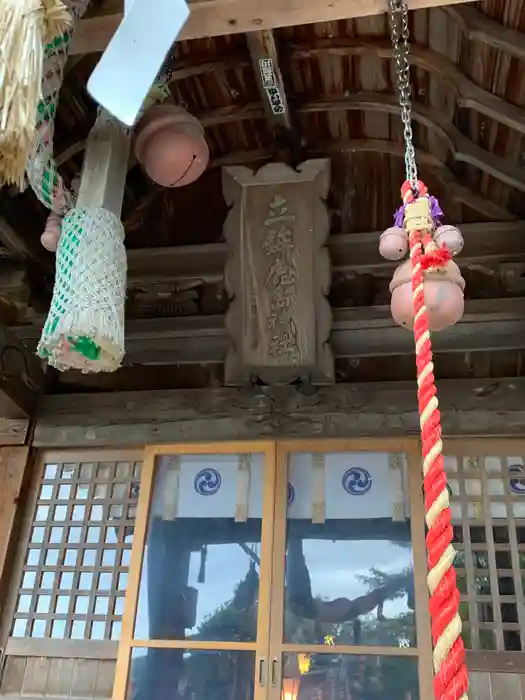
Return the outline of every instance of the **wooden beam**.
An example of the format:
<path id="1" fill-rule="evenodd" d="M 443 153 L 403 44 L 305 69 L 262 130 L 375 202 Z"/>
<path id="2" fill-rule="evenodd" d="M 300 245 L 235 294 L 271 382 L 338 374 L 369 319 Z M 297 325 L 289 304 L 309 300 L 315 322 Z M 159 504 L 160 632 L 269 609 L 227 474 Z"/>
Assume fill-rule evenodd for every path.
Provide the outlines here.
<path id="1" fill-rule="evenodd" d="M 42 400 L 34 435 L 34 445 L 41 447 L 130 446 L 166 442 L 184 442 L 289 437 L 352 437 L 419 435 L 419 418 L 417 410 L 416 382 L 404 382 L 357 384 L 339 384 L 331 387 L 291 386 L 275 388 L 266 387 L 213 389 L 46 396 Z M 445 435 L 522 436 L 525 430 L 525 378 L 484 380 L 452 380 L 438 382 L 442 422 Z"/>
<path id="2" fill-rule="evenodd" d="M 29 419 L 12 419 L 0 418 L 0 446 L 7 446 L 24 445 L 28 436 L 29 426 Z"/>
<path id="3" fill-rule="evenodd" d="M 209 283 L 222 281 L 229 248 L 226 242 L 200 245 L 132 249 L 128 250 L 128 287 L 133 289 L 146 284 L 198 279 Z M 465 242 L 464 251 L 455 261 L 462 269 L 472 265 L 492 264 L 525 260 L 525 221 L 502 222 L 468 223 L 460 226 Z M 379 254 L 378 245 L 381 232 L 332 234 L 327 241 L 334 273 L 357 274 L 373 273 L 386 275 L 393 272 L 398 263 L 384 260 Z"/>
<path id="4" fill-rule="evenodd" d="M 232 0 L 210 0 L 206 2 L 195 0 L 190 3 L 191 11 L 190 16 L 179 36 L 179 40 L 185 40 L 256 31 L 281 27 L 332 21 L 381 14 L 387 10 L 387 3 L 383 0 L 332 0 L 328 3 L 320 3 L 316 0 Z M 71 55 L 103 51 L 123 18 L 122 11 L 113 14 L 86 18 L 80 21 L 75 32 Z M 412 10 L 456 3 L 459 0 L 408 0 L 408 7 Z"/>
<path id="5" fill-rule="evenodd" d="M 268 122 L 272 130 L 279 128 L 290 131 L 292 127 L 285 87 L 279 61 L 275 39 L 272 30 L 260 30 L 246 34 L 246 39 L 258 88 L 264 107 Z"/>
<path id="6" fill-rule="evenodd" d="M 129 321 L 126 325 L 126 352 L 123 365 L 140 364 L 211 364 L 223 362 L 229 345 L 223 316 L 196 316 L 189 317 L 165 318 Z M 465 316 L 458 325 L 433 335 L 433 346 L 436 352 L 447 353 L 525 349 L 525 299 L 519 298 L 466 301 Z M 331 343 L 335 356 L 340 358 L 389 357 L 413 353 L 413 338 L 411 333 L 395 324 L 388 306 L 333 308 L 333 325 Z M 14 329 L 16 333 L 29 347 L 37 342 L 39 335 L 38 326 L 27 326 Z"/>
<path id="7" fill-rule="evenodd" d="M 6 419 L 19 419 L 30 418 L 34 413 L 44 381 L 44 375 L 40 361 L 27 348 L 8 327 L 0 323 L 0 417 Z M 38 338 L 41 332 L 37 328 Z"/>

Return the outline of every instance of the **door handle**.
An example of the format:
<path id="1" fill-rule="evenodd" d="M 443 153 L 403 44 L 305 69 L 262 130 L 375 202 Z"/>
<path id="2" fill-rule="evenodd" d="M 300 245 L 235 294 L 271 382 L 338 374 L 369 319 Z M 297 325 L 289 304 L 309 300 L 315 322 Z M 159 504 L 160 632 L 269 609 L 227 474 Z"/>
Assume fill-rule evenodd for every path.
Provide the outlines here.
<path id="1" fill-rule="evenodd" d="M 260 687 L 264 687 L 265 683 L 265 660 L 266 659 L 262 658 L 259 660 L 258 677 L 258 683 Z"/>
<path id="2" fill-rule="evenodd" d="M 273 687 L 277 686 L 279 678 L 279 659 L 275 657 L 272 661 L 271 668 L 271 683 Z"/>

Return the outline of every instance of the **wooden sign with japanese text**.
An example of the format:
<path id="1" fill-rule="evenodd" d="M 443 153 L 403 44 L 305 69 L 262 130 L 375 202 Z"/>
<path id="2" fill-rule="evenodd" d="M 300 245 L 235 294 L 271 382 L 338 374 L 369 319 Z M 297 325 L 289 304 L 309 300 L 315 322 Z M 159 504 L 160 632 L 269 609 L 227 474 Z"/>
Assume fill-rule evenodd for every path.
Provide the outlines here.
<path id="1" fill-rule="evenodd" d="M 269 384 L 284 384 L 300 378 L 316 384 L 333 383 L 333 357 L 328 341 L 331 328 L 331 311 L 326 296 L 330 287 L 330 264 L 326 244 L 329 231 L 329 220 L 325 204 L 330 180 L 328 159 L 306 161 L 296 170 L 282 163 L 265 165 L 256 173 L 245 167 L 224 167 L 223 172 L 223 192 L 226 202 L 231 208 L 224 225 L 224 237 L 231 247 L 225 273 L 226 285 L 231 301 L 225 322 L 232 342 L 225 363 L 225 382 L 229 385 L 242 385 L 257 378 Z"/>

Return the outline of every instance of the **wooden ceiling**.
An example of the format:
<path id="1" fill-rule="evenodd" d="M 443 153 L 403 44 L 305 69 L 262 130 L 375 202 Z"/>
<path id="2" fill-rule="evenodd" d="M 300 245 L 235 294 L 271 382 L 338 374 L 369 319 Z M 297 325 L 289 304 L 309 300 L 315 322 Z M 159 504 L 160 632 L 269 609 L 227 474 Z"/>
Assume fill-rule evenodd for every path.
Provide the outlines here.
<path id="1" fill-rule="evenodd" d="M 255 168 L 275 159 L 294 165 L 311 156 L 330 156 L 332 167 L 330 250 L 334 269 L 331 303 L 335 307 L 333 340 L 339 380 L 360 382 L 413 378 L 412 340 L 406 331 L 394 327 L 388 313 L 388 282 L 394 267 L 381 259 L 377 250 L 379 232 L 390 225 L 403 177 L 402 133 L 396 100 L 386 15 L 358 18 L 178 42 L 169 60 L 173 99 L 202 121 L 212 156 L 210 168 L 196 184 L 177 190 L 164 190 L 150 183 L 138 165 L 130 164 L 123 211 L 129 253 L 128 346 L 127 366 L 111 377 L 59 376 L 53 390 L 66 391 L 215 386 L 222 383 L 222 362 L 226 341 L 222 319 L 228 303 L 222 280 L 226 249 L 221 232 L 226 210 L 221 191 L 220 165 L 245 163 Z M 525 347 L 525 0 L 489 0 L 479 3 L 411 11 L 413 114 L 420 175 L 440 201 L 448 222 L 462 224 L 466 245 L 459 261 L 466 283 L 466 319 L 452 331 L 436 336 L 438 374 L 444 377 L 521 376 Z M 52 289 L 53 259 L 38 244 L 46 213 L 29 190 L 21 194 L 5 193 L 1 201 L 0 244 L 0 296 L 6 300 L 4 317 L 29 346 L 35 343 Z M 55 150 L 64 178 L 69 182 L 80 174 L 84 141 L 95 118 L 96 108 L 85 92 L 86 81 L 97 60 L 97 53 L 72 56 L 58 111 Z M 270 55 L 279 67 L 280 88 L 288 107 L 284 115 L 273 117 L 260 87 L 258 59 Z M 76 51 L 90 47 L 88 24 L 78 32 Z M 115 3 L 105 3 L 105 9 L 113 19 Z"/>

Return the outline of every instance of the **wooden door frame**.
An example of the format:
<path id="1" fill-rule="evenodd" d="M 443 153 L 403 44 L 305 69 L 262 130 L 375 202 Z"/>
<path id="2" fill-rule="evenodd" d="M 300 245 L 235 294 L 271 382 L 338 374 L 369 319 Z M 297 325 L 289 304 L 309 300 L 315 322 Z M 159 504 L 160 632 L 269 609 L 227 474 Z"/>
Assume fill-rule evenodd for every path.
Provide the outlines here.
<path id="1" fill-rule="evenodd" d="M 280 621 L 277 625 L 271 623 L 270 638 L 270 661 L 278 670 L 277 676 L 272 679 L 268 700 L 281 700 L 282 654 L 296 652 L 299 646 L 306 653 L 340 653 L 364 655 L 392 656 L 418 658 L 419 697 L 425 698 L 433 696 L 432 675 L 432 654 L 430 624 L 428 613 L 428 590 L 426 580 L 426 558 L 424 512 L 422 493 L 422 478 L 420 466 L 420 446 L 418 438 L 352 439 L 284 439 L 277 442 L 277 473 L 274 533 L 274 546 L 272 572 L 272 616 Z M 413 648 L 405 648 L 357 645 L 338 645 L 335 651 L 320 645 L 298 645 L 283 643 L 284 595 L 284 582 L 286 522 L 287 455 L 299 452 L 322 453 L 392 452 L 405 454 L 406 459 L 410 509 L 410 526 L 414 572 L 415 607 L 417 646 Z"/>
<path id="2" fill-rule="evenodd" d="M 270 626 L 271 565 L 272 561 L 274 501 L 276 466 L 276 441 L 238 441 L 234 442 L 203 443 L 145 446 L 141 483 L 122 627 L 112 696 L 113 700 L 125 700 L 133 648 L 157 648 L 174 649 L 250 651 L 255 653 L 254 677 L 254 700 L 264 700 L 269 677 L 268 655 Z M 262 454 L 264 458 L 261 547 L 261 566 L 259 582 L 259 597 L 257 621 L 257 639 L 253 642 L 236 642 L 173 640 L 134 640 L 134 628 L 138 603 L 142 567 L 154 482 L 156 459 L 161 456 L 184 455 L 214 455 L 219 454 Z M 257 683 L 257 677 L 262 678 L 262 683 Z"/>

